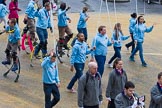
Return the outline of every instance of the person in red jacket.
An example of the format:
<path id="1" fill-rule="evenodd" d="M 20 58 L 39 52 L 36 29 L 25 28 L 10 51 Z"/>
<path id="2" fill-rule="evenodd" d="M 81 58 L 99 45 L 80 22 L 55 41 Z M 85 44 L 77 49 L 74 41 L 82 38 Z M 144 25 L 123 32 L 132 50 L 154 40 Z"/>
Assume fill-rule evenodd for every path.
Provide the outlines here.
<path id="1" fill-rule="evenodd" d="M 15 18 L 17 21 L 17 25 L 18 23 L 18 18 L 19 20 L 18 11 L 20 11 L 22 10 L 18 8 L 18 4 L 17 0 L 11 0 L 11 2 L 9 4 L 9 10 L 10 10 L 8 18 L 10 19 Z"/>

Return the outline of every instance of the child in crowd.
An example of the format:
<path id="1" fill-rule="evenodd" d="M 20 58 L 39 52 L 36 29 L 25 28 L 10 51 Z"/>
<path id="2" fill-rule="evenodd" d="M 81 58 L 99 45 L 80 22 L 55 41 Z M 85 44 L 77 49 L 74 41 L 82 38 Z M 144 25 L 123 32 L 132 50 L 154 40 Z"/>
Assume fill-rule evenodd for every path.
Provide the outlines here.
<path id="1" fill-rule="evenodd" d="M 17 49 L 19 45 L 20 37 L 20 30 L 17 24 L 16 23 L 16 19 L 10 19 L 9 21 L 9 25 L 7 26 L 5 31 L 8 33 L 9 33 L 8 40 L 8 42 L 7 47 L 5 51 L 6 55 L 6 60 L 2 61 L 2 64 L 5 65 L 10 65 L 11 63 L 11 57 L 12 55 L 14 65 L 13 66 L 11 70 L 14 71 L 16 71 L 18 68 L 17 61 L 16 63 L 17 59 Z"/>

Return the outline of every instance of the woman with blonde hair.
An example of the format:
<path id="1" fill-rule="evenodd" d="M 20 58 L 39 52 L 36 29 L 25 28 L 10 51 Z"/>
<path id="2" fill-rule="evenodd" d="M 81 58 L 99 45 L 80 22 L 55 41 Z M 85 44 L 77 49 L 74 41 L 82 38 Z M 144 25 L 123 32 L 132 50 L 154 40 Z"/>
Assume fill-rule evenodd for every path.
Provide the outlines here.
<path id="1" fill-rule="evenodd" d="M 120 23 L 116 23 L 114 27 L 114 30 L 112 36 L 112 41 L 115 43 L 113 45 L 115 53 L 114 52 L 113 58 L 112 56 L 108 63 L 108 66 L 111 67 L 112 67 L 112 63 L 114 60 L 115 59 L 118 57 L 119 58 L 121 58 L 121 54 L 120 53 L 122 45 L 122 41 L 123 41 L 129 38 L 131 36 L 124 36 L 121 28 L 121 24 Z"/>

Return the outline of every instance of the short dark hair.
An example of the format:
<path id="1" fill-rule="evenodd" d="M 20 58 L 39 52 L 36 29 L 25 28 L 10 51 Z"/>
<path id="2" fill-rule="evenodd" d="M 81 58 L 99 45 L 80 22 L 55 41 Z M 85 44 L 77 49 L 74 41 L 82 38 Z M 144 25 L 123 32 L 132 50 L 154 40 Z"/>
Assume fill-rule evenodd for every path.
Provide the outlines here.
<path id="1" fill-rule="evenodd" d="M 158 79 L 160 79 L 162 75 L 162 73 L 161 71 L 158 75 Z"/>
<path id="2" fill-rule="evenodd" d="M 78 38 L 81 34 L 85 35 L 82 33 L 78 33 L 77 36 Z"/>
<path id="3" fill-rule="evenodd" d="M 17 23 L 15 18 L 11 18 L 10 20 L 12 24 L 13 23 L 15 26 L 16 24 Z"/>
<path id="4" fill-rule="evenodd" d="M 44 5 L 44 7 L 50 6 L 50 2 L 46 2 Z"/>
<path id="5" fill-rule="evenodd" d="M 83 7 L 83 13 L 85 13 L 88 9 L 88 7 Z"/>
<path id="6" fill-rule="evenodd" d="M 56 56 L 55 52 L 53 52 L 53 56 L 50 56 L 56 58 Z"/>
<path id="7" fill-rule="evenodd" d="M 60 5 L 60 9 L 63 10 L 67 9 L 66 8 L 66 3 L 62 2 Z"/>
<path id="8" fill-rule="evenodd" d="M 137 14 L 136 13 L 132 13 L 131 16 L 132 18 L 136 18 L 137 16 Z"/>
<path id="9" fill-rule="evenodd" d="M 135 86 L 133 82 L 129 81 L 128 80 L 125 84 L 125 89 L 134 88 L 135 88 Z"/>
<path id="10" fill-rule="evenodd" d="M 98 30 L 99 34 L 103 29 L 104 28 L 106 28 L 106 26 L 99 26 Z"/>

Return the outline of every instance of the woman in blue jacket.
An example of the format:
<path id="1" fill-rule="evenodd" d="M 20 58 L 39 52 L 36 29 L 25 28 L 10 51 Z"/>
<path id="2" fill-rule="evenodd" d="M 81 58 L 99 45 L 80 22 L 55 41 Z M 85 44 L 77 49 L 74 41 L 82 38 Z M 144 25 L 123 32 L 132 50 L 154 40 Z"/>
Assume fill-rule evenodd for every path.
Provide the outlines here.
<path id="1" fill-rule="evenodd" d="M 143 49 L 144 35 L 145 32 L 151 32 L 153 29 L 154 25 L 153 25 L 150 27 L 146 27 L 146 25 L 144 23 L 144 17 L 143 16 L 139 16 L 137 20 L 137 24 L 135 26 L 133 35 L 136 45 L 137 43 L 136 47 L 131 54 L 130 59 L 129 57 L 130 61 L 131 61 L 135 62 L 134 57 L 134 56 L 139 49 L 139 54 L 142 64 L 142 66 L 147 67 L 147 65 L 144 59 L 143 54 Z"/>
<path id="2" fill-rule="evenodd" d="M 87 31 L 87 24 L 86 23 L 89 18 L 89 17 L 86 12 L 88 11 L 88 8 L 87 7 L 83 7 L 83 11 L 80 13 L 80 17 L 77 25 L 77 29 L 79 33 L 83 33 L 85 37 L 85 42 L 86 42 L 88 38 Z"/>
<path id="3" fill-rule="evenodd" d="M 136 21 L 137 15 L 138 14 L 135 13 L 131 14 L 131 19 L 129 21 L 130 25 L 129 23 L 129 30 L 132 41 L 128 43 L 125 45 L 128 50 L 130 46 L 132 46 L 132 50 L 131 51 L 132 53 L 135 47 L 135 45 L 133 35 L 134 28 L 136 24 Z"/>
<path id="4" fill-rule="evenodd" d="M 121 29 L 121 25 L 122 24 L 119 23 L 115 24 L 114 31 L 112 35 L 112 41 L 115 43 L 113 45 L 115 53 L 114 52 L 113 58 L 112 56 L 108 63 L 109 68 L 110 67 L 114 67 L 112 65 L 112 61 L 113 63 L 114 59 L 119 58 L 121 58 L 121 54 L 120 53 L 122 45 L 122 41 L 123 41 L 129 38 L 131 36 L 123 36 L 123 34 Z"/>

